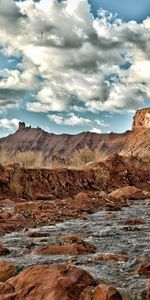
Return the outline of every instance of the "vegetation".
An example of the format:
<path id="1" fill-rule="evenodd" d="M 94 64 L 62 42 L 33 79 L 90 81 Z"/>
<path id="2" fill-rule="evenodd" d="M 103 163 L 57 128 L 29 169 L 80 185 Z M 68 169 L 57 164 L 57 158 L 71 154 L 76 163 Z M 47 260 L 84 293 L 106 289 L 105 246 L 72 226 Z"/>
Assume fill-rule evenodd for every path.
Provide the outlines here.
<path id="1" fill-rule="evenodd" d="M 6 165 L 14 163 L 18 163 L 21 167 L 28 168 L 40 168 L 44 167 L 51 168 L 76 168 L 78 169 L 86 167 L 88 163 L 102 161 L 106 156 L 106 154 L 96 149 L 92 151 L 89 147 L 87 147 L 87 146 L 79 150 L 76 150 L 71 160 L 55 156 L 44 161 L 44 158 L 42 152 L 35 151 L 31 151 L 17 152 L 16 154 L 10 153 L 3 147 L 0 151 L 0 164 Z"/>
<path id="2" fill-rule="evenodd" d="M 71 160 L 71 166 L 76 168 L 80 168 L 85 167 L 88 163 L 93 162 L 95 162 L 102 161 L 106 155 L 105 153 L 101 152 L 96 149 L 92 151 L 89 147 L 85 147 L 79 150 L 76 150 L 74 154 L 72 159 Z"/>
<path id="3" fill-rule="evenodd" d="M 8 152 L 8 150 L 6 150 L 6 148 L 4 144 L 2 146 L 1 144 L 0 153 L 0 164 L 4 165 L 4 164 L 8 163 L 7 164 L 12 162 L 12 158 L 11 153 Z"/>
<path id="4" fill-rule="evenodd" d="M 43 160 L 43 156 L 41 152 L 27 151 L 25 152 L 19 152 L 16 154 L 15 161 L 19 163 L 20 163 L 21 166 L 27 168 L 34 168 L 38 167 L 37 168 L 42 166 Z"/>
<path id="5" fill-rule="evenodd" d="M 14 169 L 13 173 L 10 180 L 10 186 L 9 184 L 10 190 L 12 194 L 13 195 L 17 197 L 21 197 L 22 195 L 23 189 L 23 185 L 22 187 L 21 181 L 23 177 L 23 173 L 22 170 L 18 169 Z"/>
<path id="6" fill-rule="evenodd" d="M 110 175 L 108 171 L 103 167 L 102 167 L 98 169 L 97 169 L 95 173 L 95 180 L 97 185 L 102 185 L 106 186 L 108 181 L 109 181 L 110 177 Z"/>

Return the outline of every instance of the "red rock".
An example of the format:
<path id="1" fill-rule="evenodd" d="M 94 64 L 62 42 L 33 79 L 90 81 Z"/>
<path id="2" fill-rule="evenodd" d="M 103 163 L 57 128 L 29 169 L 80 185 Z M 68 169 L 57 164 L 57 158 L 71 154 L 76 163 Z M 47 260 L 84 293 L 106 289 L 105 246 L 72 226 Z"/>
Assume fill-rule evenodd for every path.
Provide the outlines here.
<path id="1" fill-rule="evenodd" d="M 0 256 L 6 255 L 10 253 L 9 249 L 8 249 L 2 245 L 0 245 Z"/>
<path id="2" fill-rule="evenodd" d="M 47 232 L 37 231 L 32 231 L 34 232 L 29 232 L 25 235 L 28 237 L 32 238 L 45 237 L 49 237 L 50 235 L 51 234 Z"/>
<path id="3" fill-rule="evenodd" d="M 16 268 L 12 263 L 5 261 L 0 261 L 0 281 L 4 282 L 10 278 L 10 277 L 14 276 L 16 272 Z"/>
<path id="4" fill-rule="evenodd" d="M 12 285 L 8 283 L 4 283 L 0 282 L 0 300 L 14 300 L 16 295 L 15 293 L 15 289 Z"/>
<path id="5" fill-rule="evenodd" d="M 76 195 L 73 201 L 73 205 L 77 208 L 87 207 L 85 206 L 90 203 L 90 199 L 88 195 L 86 193 L 82 192 L 80 192 L 80 193 Z"/>
<path id="6" fill-rule="evenodd" d="M 146 108 L 138 110 L 137 110 L 133 120 L 132 129 L 135 130 L 143 128 L 150 128 L 150 108 Z"/>
<path id="7" fill-rule="evenodd" d="M 57 239 L 61 241 L 62 241 L 75 243 L 80 241 L 81 239 L 79 236 L 75 235 L 65 235 L 67 236 L 62 236 Z"/>
<path id="8" fill-rule="evenodd" d="M 62 245 L 51 245 L 43 247 L 37 250 L 36 253 L 40 255 L 51 255 L 64 254 L 77 255 L 89 253 L 95 253 L 96 249 L 97 248 L 93 245 L 89 243 L 83 242 L 83 241 L 79 243 L 64 244 Z"/>
<path id="9" fill-rule="evenodd" d="M 131 220 L 126 220 L 125 223 L 125 225 L 140 225 L 144 223 L 142 220 L 138 219 L 129 219 Z"/>
<path id="10" fill-rule="evenodd" d="M 134 186 L 127 186 L 125 187 L 120 188 L 116 190 L 115 190 L 109 194 L 109 196 L 117 199 L 121 198 L 130 199 L 144 199 L 148 198 L 148 196 L 150 193 L 143 191 L 142 190 L 137 188 Z"/>
<path id="11" fill-rule="evenodd" d="M 150 262 L 144 262 L 146 263 L 141 263 L 138 269 L 137 268 L 137 273 L 140 275 L 145 275 L 150 276 Z"/>
<path id="12" fill-rule="evenodd" d="M 96 262 L 97 261 L 101 260 L 104 261 L 110 261 L 123 262 L 127 261 L 127 257 L 122 255 L 110 253 L 106 254 L 105 254 L 101 256 L 98 256 L 94 258 Z"/>
<path id="13" fill-rule="evenodd" d="M 16 296 L 15 300 L 17 299 L 40 300 L 78 300 L 80 299 L 85 300 L 85 298 L 82 298 L 82 294 L 87 287 L 95 285 L 95 281 L 90 274 L 86 271 L 82 269 L 75 266 L 65 265 L 55 265 L 51 266 L 45 265 L 39 265 L 33 266 L 28 268 L 22 272 L 17 276 L 7 281 L 7 283 L 11 284 L 15 289 Z"/>
<path id="14" fill-rule="evenodd" d="M 118 291 L 114 288 L 109 285 L 98 285 L 95 289 L 93 295 L 92 300 L 122 300 L 122 298 Z"/>

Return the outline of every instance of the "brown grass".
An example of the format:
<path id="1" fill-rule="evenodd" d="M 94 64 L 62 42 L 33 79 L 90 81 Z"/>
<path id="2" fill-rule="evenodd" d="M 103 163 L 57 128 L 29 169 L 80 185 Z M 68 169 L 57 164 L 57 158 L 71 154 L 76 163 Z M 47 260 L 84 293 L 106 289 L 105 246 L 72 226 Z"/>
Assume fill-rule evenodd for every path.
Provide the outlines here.
<path id="1" fill-rule="evenodd" d="M 23 179 L 23 174 L 22 170 L 19 169 L 15 169 L 10 180 L 10 184 L 9 185 L 11 194 L 14 196 L 18 197 L 17 198 L 22 196 L 23 191 L 23 187 L 21 183 L 22 177 Z"/>
<path id="2" fill-rule="evenodd" d="M 72 158 L 70 163 L 71 165 L 71 167 L 79 169 L 84 168 L 85 168 L 88 163 L 93 162 L 97 162 L 102 161 L 105 157 L 106 159 L 106 155 L 105 153 L 98 150 L 99 149 L 92 150 L 88 147 L 87 146 L 79 150 L 76 150 Z"/>
<path id="3" fill-rule="evenodd" d="M 96 184 L 101 185 L 102 185 L 106 186 L 108 181 L 109 181 L 110 177 L 110 175 L 108 171 L 102 167 L 101 168 L 96 170 L 95 174 L 95 178 Z"/>
<path id="4" fill-rule="evenodd" d="M 27 168 L 38 168 L 42 167 L 43 163 L 43 156 L 41 152 L 27 151 L 25 152 L 18 152 L 16 155 L 16 162 L 20 163 L 21 166 Z"/>

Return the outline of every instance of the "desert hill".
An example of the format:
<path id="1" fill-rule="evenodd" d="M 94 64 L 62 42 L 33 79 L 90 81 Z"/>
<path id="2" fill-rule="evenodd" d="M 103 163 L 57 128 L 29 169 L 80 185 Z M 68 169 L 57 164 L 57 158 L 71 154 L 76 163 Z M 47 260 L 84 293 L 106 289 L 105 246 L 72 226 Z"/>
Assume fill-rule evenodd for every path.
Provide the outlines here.
<path id="1" fill-rule="evenodd" d="M 87 146 L 93 150 L 96 148 L 100 151 L 104 152 L 107 156 L 115 152 L 116 152 L 122 155 L 137 155 L 145 158 L 149 156 L 150 150 L 150 107 L 145 109 L 139 110 L 135 114 L 132 126 L 132 130 L 127 132 L 118 134 L 116 133 L 99 134 L 90 132 L 85 132 L 75 135 L 64 134 L 58 135 L 46 132 L 40 128 L 36 128 L 26 127 L 25 123 L 21 122 L 19 124 L 19 128 L 15 133 L 8 136 L 0 139 L 0 145 L 6 149 L 14 153 L 18 151 L 41 151 L 44 155 L 45 159 L 54 155 L 61 157 L 68 158 L 72 156 L 75 150 L 78 150 L 86 146 Z"/>

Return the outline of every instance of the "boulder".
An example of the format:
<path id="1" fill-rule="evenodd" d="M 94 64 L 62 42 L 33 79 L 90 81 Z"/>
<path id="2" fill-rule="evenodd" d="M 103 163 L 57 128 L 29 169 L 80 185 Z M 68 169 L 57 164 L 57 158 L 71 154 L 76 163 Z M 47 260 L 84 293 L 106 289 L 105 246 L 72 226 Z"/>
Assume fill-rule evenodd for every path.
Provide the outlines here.
<path id="1" fill-rule="evenodd" d="M 86 271 L 78 267 L 69 265 L 61 264 L 51 266 L 47 265 L 39 265 L 33 266 L 28 268 L 22 272 L 17 276 L 9 280 L 6 282 L 12 285 L 15 289 L 16 297 L 12 298 L 14 300 L 21 299 L 36 300 L 34 299 L 41 300 L 80 300 L 78 299 L 86 300 L 82 296 L 82 294 L 87 287 L 91 286 L 95 286 L 95 281 L 90 274 Z"/>
<path id="2" fill-rule="evenodd" d="M 10 253 L 9 249 L 8 249 L 2 245 L 0 243 L 0 256 L 2 256 L 6 255 Z"/>
<path id="3" fill-rule="evenodd" d="M 92 300 L 122 300 L 122 298 L 118 291 L 114 288 L 109 285 L 101 284 L 103 285 L 98 285 L 95 289 L 93 295 Z"/>
<path id="4" fill-rule="evenodd" d="M 140 275 L 145 275 L 150 276 L 150 262 L 145 262 L 140 264 L 138 270 L 137 268 L 137 273 Z"/>
<path id="5" fill-rule="evenodd" d="M 82 241 L 78 243 L 62 244 L 62 245 L 60 244 L 45 246 L 37 250 L 36 253 L 39 255 L 53 255 L 62 254 L 77 255 L 91 253 L 95 253 L 96 251 L 96 247 L 93 245 L 89 243 Z"/>
<path id="6" fill-rule="evenodd" d="M 125 225 L 131 225 L 129 226 L 134 225 L 141 225 L 145 223 L 140 219 L 129 219 L 125 221 Z"/>
<path id="7" fill-rule="evenodd" d="M 26 236 L 30 238 L 47 237 L 51 236 L 49 235 L 51 234 L 47 232 L 37 231 L 31 231 L 27 233 Z"/>
<path id="8" fill-rule="evenodd" d="M 66 236 L 61 236 L 57 239 L 60 241 L 64 241 L 68 243 L 72 243 L 70 242 L 74 243 L 77 243 L 82 240 L 81 239 L 79 236 L 75 235 L 64 235 Z"/>
<path id="9" fill-rule="evenodd" d="M 82 192 L 81 192 L 77 194 L 74 199 L 72 203 L 74 207 L 75 206 L 77 208 L 83 208 L 87 206 L 87 204 L 90 204 L 90 200 L 91 201 L 89 197 L 86 193 Z"/>
<path id="10" fill-rule="evenodd" d="M 4 282 L 10 278 L 10 277 L 14 276 L 16 272 L 16 268 L 12 263 L 5 261 L 0 261 L 0 281 Z"/>
<path id="11" fill-rule="evenodd" d="M 94 260 L 97 261 L 111 261 L 122 262 L 126 262 L 127 260 L 127 256 L 117 254 L 111 253 L 106 253 L 106 254 L 99 256 L 95 257 Z"/>
<path id="12" fill-rule="evenodd" d="M 150 195 L 150 193 L 137 188 L 134 186 L 126 186 L 115 190 L 109 194 L 109 196 L 117 199 L 121 198 L 128 199 L 133 199 L 137 200 L 144 199 L 148 198 Z"/>

